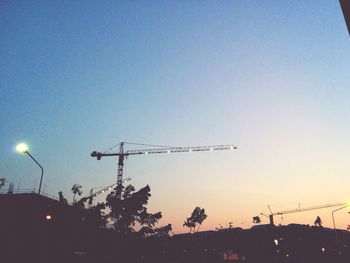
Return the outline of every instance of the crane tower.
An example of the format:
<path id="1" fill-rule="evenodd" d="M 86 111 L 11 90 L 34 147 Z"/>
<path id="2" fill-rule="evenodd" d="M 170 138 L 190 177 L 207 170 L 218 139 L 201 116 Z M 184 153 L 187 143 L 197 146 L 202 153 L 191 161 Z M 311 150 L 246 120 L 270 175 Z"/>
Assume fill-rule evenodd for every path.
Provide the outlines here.
<path id="1" fill-rule="evenodd" d="M 137 144 L 133 143 L 121 142 L 119 145 L 119 153 L 103 153 L 95 151 L 91 152 L 91 157 L 96 157 L 100 161 L 102 157 L 111 156 L 118 156 L 117 182 L 117 185 L 121 185 L 123 182 L 123 173 L 124 161 L 127 157 L 131 155 L 152 154 L 172 153 L 189 152 L 213 151 L 220 150 L 233 150 L 238 148 L 234 145 L 224 145 L 204 146 L 182 147 L 169 147 L 153 148 L 138 150 L 126 150 L 125 152 L 124 145 L 126 144 L 143 145 L 147 144 Z M 149 146 L 154 146 L 152 145 L 146 145 Z"/>

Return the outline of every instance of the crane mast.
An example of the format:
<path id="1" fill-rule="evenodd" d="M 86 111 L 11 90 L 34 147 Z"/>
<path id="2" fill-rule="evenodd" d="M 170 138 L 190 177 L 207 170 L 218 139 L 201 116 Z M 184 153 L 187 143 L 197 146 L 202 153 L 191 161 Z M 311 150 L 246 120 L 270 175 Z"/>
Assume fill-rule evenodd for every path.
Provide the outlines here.
<path id="1" fill-rule="evenodd" d="M 222 145 L 204 146 L 182 147 L 171 147 L 153 148 L 137 150 L 129 150 L 125 151 L 124 146 L 127 142 L 121 142 L 119 145 L 119 153 L 104 153 L 93 151 L 90 155 L 97 158 L 97 160 L 101 160 L 102 157 L 113 156 L 118 156 L 117 184 L 118 185 L 122 185 L 123 181 L 123 173 L 124 161 L 127 157 L 131 155 L 152 154 L 173 153 L 188 152 L 214 151 L 219 150 L 233 150 L 238 148 L 234 145 Z"/>
<path id="2" fill-rule="evenodd" d="M 117 180 L 117 185 L 121 185 L 122 184 L 123 176 L 124 159 L 125 158 L 124 151 L 124 142 L 123 142 L 119 144 L 121 145 L 120 146 L 118 162 Z"/>

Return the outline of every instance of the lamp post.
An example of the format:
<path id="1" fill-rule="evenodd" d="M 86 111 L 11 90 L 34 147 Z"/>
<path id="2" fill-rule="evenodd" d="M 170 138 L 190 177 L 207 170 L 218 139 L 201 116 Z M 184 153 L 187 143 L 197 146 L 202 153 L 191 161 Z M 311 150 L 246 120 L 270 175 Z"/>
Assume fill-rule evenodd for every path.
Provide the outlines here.
<path id="1" fill-rule="evenodd" d="M 40 168 L 41 170 L 41 174 L 39 186 L 38 193 L 40 196 L 42 182 L 43 176 L 44 171 L 43 168 L 34 157 L 30 154 L 28 150 L 28 146 L 24 143 L 21 143 L 16 146 L 16 149 L 18 152 L 27 154 Z"/>
<path id="2" fill-rule="evenodd" d="M 348 203 L 347 205 L 341 207 L 332 211 L 332 217 L 334 230 L 335 236 L 335 244 L 337 248 L 338 245 L 338 237 L 335 224 L 334 214 L 335 212 L 343 209 L 349 207 Z"/>

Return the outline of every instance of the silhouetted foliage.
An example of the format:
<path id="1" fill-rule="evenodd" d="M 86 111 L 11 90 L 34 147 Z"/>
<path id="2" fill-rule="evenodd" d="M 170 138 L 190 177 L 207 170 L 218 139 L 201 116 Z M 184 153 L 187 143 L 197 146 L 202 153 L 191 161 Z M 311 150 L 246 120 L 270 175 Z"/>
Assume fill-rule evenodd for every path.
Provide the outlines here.
<path id="1" fill-rule="evenodd" d="M 261 220 L 259 216 L 254 216 L 253 218 L 253 222 L 254 224 L 258 224 L 261 223 Z"/>
<path id="2" fill-rule="evenodd" d="M 68 204 L 67 198 L 66 200 L 64 197 L 62 191 L 60 191 L 58 192 L 59 198 L 59 203 L 66 205 Z"/>
<path id="3" fill-rule="evenodd" d="M 71 190 L 73 193 L 73 205 L 75 202 L 75 197 L 77 193 L 79 196 L 82 194 L 82 189 L 81 191 L 82 186 L 78 184 L 74 184 L 71 189 Z"/>
<path id="4" fill-rule="evenodd" d="M 189 228 L 190 233 L 194 233 L 196 229 L 197 225 L 198 226 L 197 231 L 199 230 L 200 226 L 202 223 L 207 217 L 206 213 L 205 215 L 205 210 L 200 208 L 201 207 L 196 207 L 193 211 L 191 215 L 191 217 L 187 218 L 183 225 L 184 226 Z"/>
<path id="5" fill-rule="evenodd" d="M 155 228 L 156 223 L 162 218 L 161 212 L 153 213 L 148 213 L 147 208 L 148 201 L 151 195 L 149 185 L 136 192 L 134 186 L 130 185 L 126 187 L 119 185 L 106 197 L 106 205 L 110 210 L 107 216 L 108 220 L 112 223 L 113 228 L 122 236 L 126 236 L 132 233 L 136 233 L 143 237 L 158 235 L 168 229 L 168 233 L 171 229 L 171 224 L 166 228 Z"/>
<path id="6" fill-rule="evenodd" d="M 318 215 L 315 221 L 314 220 L 314 225 L 317 227 L 322 227 L 322 221 L 320 217 Z"/>
<path id="7" fill-rule="evenodd" d="M 84 203 L 89 199 L 86 197 L 81 198 L 79 201 L 75 201 L 73 204 L 73 206 L 75 206 L 81 208 L 85 208 L 85 204 Z"/>
<path id="8" fill-rule="evenodd" d="M 172 234 L 172 225 L 170 224 L 167 225 L 163 226 L 155 229 L 154 234 L 154 236 L 158 237 L 162 237 L 169 236 L 170 231 Z"/>
<path id="9" fill-rule="evenodd" d="M 224 228 L 220 223 L 218 227 L 215 227 L 215 231 L 223 230 Z"/>
<path id="10" fill-rule="evenodd" d="M 106 223 L 106 221 L 103 210 L 106 208 L 105 204 L 103 203 L 97 203 L 96 205 L 91 207 L 88 212 L 85 221 L 86 219 L 86 222 L 89 226 L 94 228 L 101 227 L 105 227 Z"/>
<path id="11" fill-rule="evenodd" d="M 141 237 L 163 237 L 170 236 L 169 233 L 172 232 L 172 225 L 170 224 L 157 228 L 152 228 L 145 226 L 141 228 L 138 232 L 139 233 Z"/>

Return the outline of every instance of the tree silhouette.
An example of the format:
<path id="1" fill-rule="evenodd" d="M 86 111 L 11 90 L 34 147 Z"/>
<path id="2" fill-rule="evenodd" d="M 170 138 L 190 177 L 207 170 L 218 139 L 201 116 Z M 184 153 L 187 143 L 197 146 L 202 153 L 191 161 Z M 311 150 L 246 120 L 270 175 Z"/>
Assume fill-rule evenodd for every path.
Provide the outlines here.
<path id="1" fill-rule="evenodd" d="M 105 218 L 103 210 L 105 209 L 105 204 L 103 203 L 98 203 L 94 206 L 93 206 L 89 209 L 85 219 L 89 227 L 97 229 L 98 227 L 105 226 L 106 222 L 106 218 Z"/>
<path id="2" fill-rule="evenodd" d="M 67 198 L 66 200 L 64 197 L 62 191 L 60 191 L 58 192 L 59 198 L 59 203 L 66 205 L 68 204 Z"/>
<path id="3" fill-rule="evenodd" d="M 194 233 L 196 229 L 197 225 L 198 226 L 197 231 L 198 232 L 200 227 L 202 223 L 207 217 L 206 213 L 205 215 L 205 210 L 200 208 L 201 207 L 196 207 L 193 211 L 190 217 L 186 219 L 186 220 L 183 225 L 184 226 L 189 228 L 189 232 L 192 233 Z"/>
<path id="4" fill-rule="evenodd" d="M 172 234 L 172 226 L 173 225 L 170 224 L 157 228 L 154 229 L 154 233 L 153 236 L 160 237 L 170 236 L 169 235 L 170 231 Z"/>
<path id="5" fill-rule="evenodd" d="M 73 193 L 73 205 L 75 202 L 75 197 L 77 193 L 79 196 L 82 194 L 82 189 L 81 191 L 82 186 L 78 184 L 74 184 L 71 189 L 71 190 Z"/>
<path id="6" fill-rule="evenodd" d="M 318 215 L 315 221 L 314 220 L 314 225 L 317 227 L 322 227 L 322 221 L 320 217 Z"/>
<path id="7" fill-rule="evenodd" d="M 259 216 L 254 216 L 253 218 L 253 222 L 254 224 L 258 224 L 261 223 L 261 220 Z"/>
<path id="8" fill-rule="evenodd" d="M 171 231 L 171 225 L 160 228 L 155 228 L 155 226 L 162 217 L 161 212 L 153 213 L 148 213 L 147 208 L 148 201 L 151 195 L 150 192 L 150 188 L 148 185 L 136 192 L 134 186 L 130 185 L 126 187 L 119 185 L 106 197 L 106 206 L 111 210 L 107 215 L 108 219 L 112 222 L 113 227 L 119 235 L 126 236 L 135 233 L 142 237 L 157 235 L 163 235 L 166 230 Z"/>

